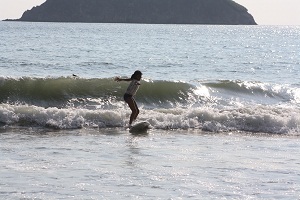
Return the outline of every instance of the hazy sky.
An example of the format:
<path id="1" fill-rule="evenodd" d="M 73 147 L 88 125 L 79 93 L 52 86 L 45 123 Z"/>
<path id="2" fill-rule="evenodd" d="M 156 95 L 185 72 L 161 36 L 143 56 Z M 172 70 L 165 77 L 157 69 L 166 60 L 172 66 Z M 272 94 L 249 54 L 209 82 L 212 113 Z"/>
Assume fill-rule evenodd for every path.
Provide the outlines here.
<path id="1" fill-rule="evenodd" d="M 300 25 L 300 0 L 233 0 L 236 2 L 246 7 L 249 11 L 249 13 L 253 15 L 257 23 L 261 25 Z M 30 9 L 34 6 L 39 5 L 47 0 L 0 0 L 0 20 L 7 19 L 17 19 L 21 17 L 24 11 Z"/>

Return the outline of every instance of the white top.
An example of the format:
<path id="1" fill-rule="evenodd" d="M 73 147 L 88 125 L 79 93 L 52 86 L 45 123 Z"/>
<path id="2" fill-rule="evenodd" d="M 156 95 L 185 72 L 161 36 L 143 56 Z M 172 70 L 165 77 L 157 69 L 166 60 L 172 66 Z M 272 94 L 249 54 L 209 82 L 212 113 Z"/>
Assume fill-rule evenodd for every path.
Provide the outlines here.
<path id="1" fill-rule="evenodd" d="M 140 82 L 137 80 L 133 79 L 129 85 L 126 91 L 126 94 L 129 94 L 133 96 L 135 95 L 140 85 Z"/>

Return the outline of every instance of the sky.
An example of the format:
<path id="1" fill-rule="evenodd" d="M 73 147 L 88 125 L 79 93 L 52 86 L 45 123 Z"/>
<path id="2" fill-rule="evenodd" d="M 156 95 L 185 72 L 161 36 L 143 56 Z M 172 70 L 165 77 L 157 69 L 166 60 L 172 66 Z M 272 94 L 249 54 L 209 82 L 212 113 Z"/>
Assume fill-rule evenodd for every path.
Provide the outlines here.
<path id="1" fill-rule="evenodd" d="M 249 13 L 253 16 L 256 22 L 260 25 L 300 25 L 300 0 L 233 0 L 247 8 Z M 21 17 L 25 10 L 30 10 L 34 6 L 40 5 L 47 0 L 0 0 L 0 20 L 9 19 L 17 19 Z"/>

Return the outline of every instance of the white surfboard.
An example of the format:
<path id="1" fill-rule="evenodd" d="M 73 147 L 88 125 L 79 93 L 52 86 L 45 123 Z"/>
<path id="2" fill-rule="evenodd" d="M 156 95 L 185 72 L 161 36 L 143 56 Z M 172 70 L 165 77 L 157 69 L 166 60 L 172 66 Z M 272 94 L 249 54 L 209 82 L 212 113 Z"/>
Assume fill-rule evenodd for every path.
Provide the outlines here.
<path id="1" fill-rule="evenodd" d="M 147 132 L 148 129 L 150 129 L 150 123 L 145 121 L 143 121 L 138 123 L 137 123 L 132 126 L 129 130 L 130 133 L 143 133 Z"/>

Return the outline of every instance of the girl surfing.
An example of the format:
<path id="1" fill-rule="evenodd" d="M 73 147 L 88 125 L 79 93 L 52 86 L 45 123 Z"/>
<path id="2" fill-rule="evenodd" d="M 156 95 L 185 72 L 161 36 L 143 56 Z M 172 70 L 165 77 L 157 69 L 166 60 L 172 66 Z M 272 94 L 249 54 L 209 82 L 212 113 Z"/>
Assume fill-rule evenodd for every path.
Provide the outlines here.
<path id="1" fill-rule="evenodd" d="M 140 85 L 140 81 L 142 77 L 142 75 L 141 71 L 138 70 L 133 73 L 131 77 L 132 78 L 124 79 L 117 77 L 116 76 L 115 81 L 119 82 L 120 81 L 131 81 L 124 95 L 124 100 L 128 105 L 132 112 L 130 116 L 129 124 L 129 128 L 131 128 L 132 124 L 133 121 L 136 120 L 137 117 L 139 113 L 139 110 L 135 100 L 134 97 Z"/>

